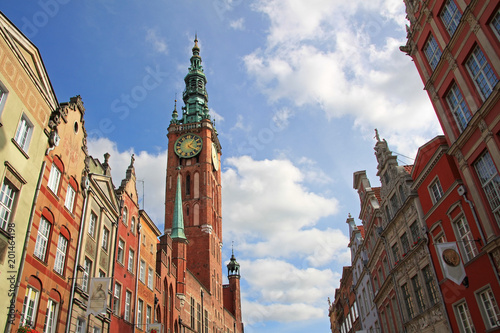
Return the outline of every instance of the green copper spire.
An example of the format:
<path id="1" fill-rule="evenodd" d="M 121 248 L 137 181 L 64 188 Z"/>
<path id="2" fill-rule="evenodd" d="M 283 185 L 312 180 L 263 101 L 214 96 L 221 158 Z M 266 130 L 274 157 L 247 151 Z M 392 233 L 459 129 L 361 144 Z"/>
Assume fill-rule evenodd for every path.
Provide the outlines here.
<path id="1" fill-rule="evenodd" d="M 182 207 L 181 186 L 181 178 L 180 173 L 178 176 L 176 193 L 174 206 L 174 210 L 172 227 L 171 238 L 174 239 L 178 239 L 187 240 L 184 232 L 183 211 Z"/>
<path id="2" fill-rule="evenodd" d="M 230 261 L 227 266 L 228 270 L 228 277 L 235 277 L 239 278 L 240 276 L 240 266 L 236 259 L 234 255 L 234 249 L 232 249 L 232 255 L 230 259 Z"/>
<path id="3" fill-rule="evenodd" d="M 186 87 L 183 93 L 183 100 L 185 105 L 182 109 L 183 111 L 182 118 L 179 122 L 183 124 L 199 122 L 204 119 L 210 119 L 208 105 L 208 95 L 206 91 L 206 85 L 207 81 L 201 64 L 202 60 L 200 56 L 200 49 L 198 45 L 197 35 L 194 41 L 195 44 L 192 49 L 193 54 L 190 60 L 191 64 L 189 71 L 184 80 L 186 85 Z"/>

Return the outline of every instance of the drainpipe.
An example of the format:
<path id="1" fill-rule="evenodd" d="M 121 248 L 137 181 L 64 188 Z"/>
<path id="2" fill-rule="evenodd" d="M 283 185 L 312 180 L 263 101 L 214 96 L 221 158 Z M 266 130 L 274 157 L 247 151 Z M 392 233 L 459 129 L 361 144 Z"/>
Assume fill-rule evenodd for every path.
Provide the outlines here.
<path id="1" fill-rule="evenodd" d="M 141 236 L 140 232 L 142 227 L 138 219 L 137 223 L 138 247 L 137 253 L 138 252 L 136 264 L 136 269 L 135 290 L 135 312 L 134 319 L 135 317 L 133 328 L 133 333 L 135 333 L 136 326 L 137 322 L 138 313 L 137 308 L 138 310 L 138 283 L 140 270 L 139 266 L 140 262 Z"/>
<path id="2" fill-rule="evenodd" d="M 201 329 L 202 333 L 204 333 L 204 292 L 205 291 L 201 290 L 201 318 L 202 320 L 201 325 Z"/>
<path id="3" fill-rule="evenodd" d="M 75 258 L 75 264 L 73 274 L 71 291 L 70 298 L 70 302 L 68 312 L 68 319 L 66 325 L 66 333 L 69 333 L 71 322 L 72 311 L 74 295 L 75 292 L 76 280 L 79 262 L 79 258 L 81 250 L 82 245 L 81 243 L 83 235 L 83 227 L 85 218 L 87 211 L 88 205 L 88 201 L 90 194 L 90 188 L 88 184 L 85 184 L 87 193 L 84 203 L 83 208 L 83 212 L 81 217 L 79 233 L 77 246 L 77 250 Z M 87 180 L 89 179 L 89 175 L 87 175 Z"/>
<path id="4" fill-rule="evenodd" d="M 42 165 L 38 179 L 36 188 L 29 219 L 28 222 L 28 228 L 26 233 L 25 238 L 24 244 L 17 276 L 13 294 L 12 299 L 16 300 L 21 280 L 21 277 L 23 272 L 25 259 L 31 232 L 33 219 L 34 219 L 34 215 L 36 208 L 36 204 L 40 189 L 44 171 L 47 162 L 43 161 Z M 5 328 L 5 332 L 10 332 L 11 325 L 10 320 L 7 320 L 6 326 Z"/>

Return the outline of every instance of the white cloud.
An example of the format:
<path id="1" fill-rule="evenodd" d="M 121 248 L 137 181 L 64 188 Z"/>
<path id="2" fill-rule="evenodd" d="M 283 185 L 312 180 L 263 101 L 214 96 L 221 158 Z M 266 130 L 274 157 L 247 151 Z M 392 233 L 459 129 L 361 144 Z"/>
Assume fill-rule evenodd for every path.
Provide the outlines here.
<path id="1" fill-rule="evenodd" d="M 279 128 L 277 129 L 283 129 L 288 126 L 289 122 L 289 118 L 293 116 L 293 113 L 291 109 L 284 107 L 275 112 L 272 118 L 273 123 Z"/>
<path id="2" fill-rule="evenodd" d="M 241 265 L 245 268 L 243 276 L 250 286 L 243 293 L 244 320 L 249 326 L 257 322 L 270 321 L 276 321 L 287 322 L 318 318 L 325 316 L 325 294 L 333 294 L 336 286 L 338 286 L 340 275 L 328 269 L 322 270 L 311 268 L 299 269 L 287 262 L 273 259 L 261 259 L 254 261 L 242 261 Z M 251 295 L 252 301 L 247 297 Z"/>
<path id="3" fill-rule="evenodd" d="M 163 233 L 164 216 L 165 178 L 165 174 L 167 158 L 166 151 L 161 152 L 157 154 L 151 154 L 144 151 L 135 154 L 135 160 L 134 164 L 136 175 L 136 180 L 144 180 L 144 203 L 142 203 L 143 187 L 142 182 L 137 181 L 136 186 L 139 198 L 141 208 L 144 208 L 153 221 Z M 108 153 L 111 155 L 109 161 L 111 168 L 113 183 L 116 188 L 120 186 L 121 180 L 125 178 L 127 168 L 130 164 L 131 156 L 134 152 L 133 148 L 125 151 L 119 151 L 115 143 L 106 138 L 101 138 L 96 140 L 89 140 L 87 143 L 89 153 L 93 158 L 97 158 L 102 162 L 104 161 L 103 154 Z"/>
<path id="4" fill-rule="evenodd" d="M 399 46 L 405 44 L 404 33 L 404 3 L 391 0 L 367 1 L 356 0 L 348 2 L 318 0 L 307 2 L 296 0 L 282 1 L 257 1 L 253 8 L 267 15 L 270 21 L 266 47 L 257 49 L 243 58 L 248 73 L 254 78 L 257 85 L 268 97 L 271 102 L 288 100 L 297 106 L 317 105 L 321 107 L 329 118 L 349 115 L 353 117 L 355 126 L 364 133 L 373 133 L 373 128 L 377 128 L 387 137 L 392 137 L 396 150 L 406 154 L 414 154 L 418 146 L 412 138 L 419 135 L 427 137 L 440 133 L 439 124 L 427 96 L 423 91 L 423 85 L 410 58 L 399 51 Z M 400 33 L 395 35 L 396 27 Z"/>
<path id="5" fill-rule="evenodd" d="M 244 22 L 245 22 L 244 18 L 240 18 L 236 20 L 230 22 L 230 27 L 235 30 L 244 30 Z"/>
<path id="6" fill-rule="evenodd" d="M 160 36 L 158 34 L 156 30 L 151 28 L 146 30 L 146 41 L 148 41 L 152 45 L 154 50 L 159 53 L 167 55 L 168 53 L 168 48 L 166 43 L 164 39 Z"/>

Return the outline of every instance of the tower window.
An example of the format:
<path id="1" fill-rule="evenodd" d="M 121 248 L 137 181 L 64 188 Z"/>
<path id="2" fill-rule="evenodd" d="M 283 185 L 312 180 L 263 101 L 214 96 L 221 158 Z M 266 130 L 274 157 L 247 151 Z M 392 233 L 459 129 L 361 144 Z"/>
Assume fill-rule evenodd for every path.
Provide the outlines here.
<path id="1" fill-rule="evenodd" d="M 190 195 L 190 175 L 187 175 L 186 177 L 186 181 L 185 183 L 186 187 L 185 191 L 187 197 L 188 196 Z"/>

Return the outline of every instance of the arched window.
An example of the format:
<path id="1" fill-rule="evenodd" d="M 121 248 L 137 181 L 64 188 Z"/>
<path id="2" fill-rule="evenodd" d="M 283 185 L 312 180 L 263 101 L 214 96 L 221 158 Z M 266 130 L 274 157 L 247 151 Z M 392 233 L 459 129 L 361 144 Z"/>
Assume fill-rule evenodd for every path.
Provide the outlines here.
<path id="1" fill-rule="evenodd" d="M 126 225 L 128 225 L 128 211 L 127 207 L 125 207 L 123 208 L 122 217 L 122 222 Z"/>
<path id="2" fill-rule="evenodd" d="M 55 156 L 52 164 L 49 176 L 48 184 L 47 185 L 50 190 L 57 196 L 59 191 L 61 176 L 64 172 L 64 166 L 61 160 L 58 156 Z"/>
<path id="3" fill-rule="evenodd" d="M 190 175 L 188 175 L 186 176 L 185 187 L 185 192 L 186 196 L 190 196 L 190 190 L 191 182 Z"/>
<path id="4" fill-rule="evenodd" d="M 34 276 L 30 276 L 27 287 L 23 304 L 23 307 L 20 320 L 20 325 L 28 325 L 35 328 L 36 316 L 38 312 L 38 308 L 40 292 L 42 289 L 42 285 L 39 279 Z"/>
<path id="5" fill-rule="evenodd" d="M 194 198 L 196 199 L 200 197 L 200 193 L 199 195 L 200 190 L 199 185 L 200 187 L 200 183 L 199 179 L 200 177 L 198 172 L 197 171 L 194 175 Z"/>
<path id="6" fill-rule="evenodd" d="M 44 208 L 40 222 L 38 226 L 37 237 L 35 246 L 34 255 L 39 259 L 44 262 L 46 262 L 48 250 L 50 243 L 50 237 L 54 220 L 52 213 L 46 208 Z"/>

